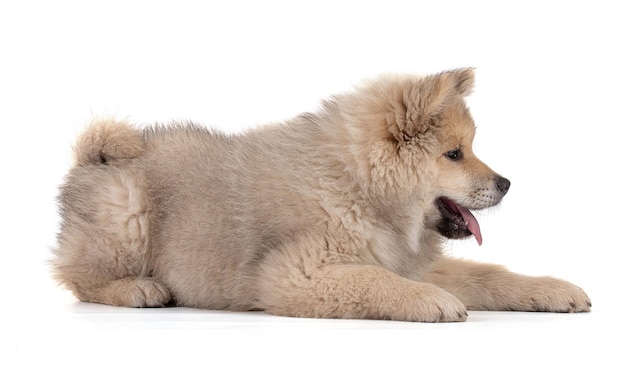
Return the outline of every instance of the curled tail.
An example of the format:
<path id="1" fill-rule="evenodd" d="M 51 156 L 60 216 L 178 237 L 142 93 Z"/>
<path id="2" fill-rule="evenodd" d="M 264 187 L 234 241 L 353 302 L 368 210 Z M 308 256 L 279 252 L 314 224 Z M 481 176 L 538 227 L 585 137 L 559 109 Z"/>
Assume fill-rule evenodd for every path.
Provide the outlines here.
<path id="1" fill-rule="evenodd" d="M 94 120 L 79 138 L 74 148 L 75 158 L 77 165 L 82 166 L 90 164 L 101 164 L 123 159 L 135 158 L 143 154 L 145 150 L 145 142 L 141 131 L 134 128 L 125 121 L 109 120 Z"/>

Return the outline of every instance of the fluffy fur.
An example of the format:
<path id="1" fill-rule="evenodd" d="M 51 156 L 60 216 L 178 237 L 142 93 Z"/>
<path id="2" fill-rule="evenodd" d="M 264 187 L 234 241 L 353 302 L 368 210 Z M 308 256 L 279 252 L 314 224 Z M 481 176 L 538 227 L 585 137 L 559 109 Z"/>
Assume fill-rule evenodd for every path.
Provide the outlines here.
<path id="1" fill-rule="evenodd" d="M 481 234 L 468 209 L 484 209 L 500 202 L 510 184 L 472 154 L 474 124 L 463 99 L 472 89 L 474 77 L 472 69 L 461 69 L 428 76 L 385 76 L 325 102 L 320 112 L 304 114 L 286 123 L 264 126 L 240 135 L 226 135 L 191 124 L 176 124 L 140 129 L 121 121 L 94 121 L 75 146 L 76 163 L 67 176 L 59 197 L 62 223 L 52 264 L 55 278 L 83 301 L 131 307 L 156 307 L 168 304 L 224 310 L 263 310 L 276 315 L 334 318 L 369 318 L 433 322 L 466 320 L 466 309 L 571 312 L 589 311 L 591 301 L 581 289 L 557 278 L 516 275 L 499 266 L 455 259 L 442 254 L 442 240 Z"/>

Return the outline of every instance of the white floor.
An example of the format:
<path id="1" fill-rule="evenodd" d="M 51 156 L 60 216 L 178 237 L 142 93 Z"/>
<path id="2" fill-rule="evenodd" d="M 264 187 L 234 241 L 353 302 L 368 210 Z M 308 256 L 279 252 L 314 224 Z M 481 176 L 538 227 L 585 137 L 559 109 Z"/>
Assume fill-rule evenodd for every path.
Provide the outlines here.
<path id="1" fill-rule="evenodd" d="M 320 371 L 415 371 L 426 369 L 445 372 L 459 369 L 475 371 L 576 371 L 613 372 L 625 371 L 623 338 L 624 328 L 618 313 L 619 304 L 595 298 L 593 312 L 585 314 L 561 314 L 506 312 L 470 312 L 466 323 L 432 324 L 362 320 L 323 320 L 276 317 L 259 312 L 237 313 L 178 308 L 146 309 L 130 309 L 78 302 L 67 292 L 58 288 L 44 276 L 36 278 L 30 286 L 37 296 L 16 295 L 9 309 L 3 309 L 1 351 L 3 365 L 11 367 L 10 372 L 31 372 L 44 366 L 66 372 L 89 371 L 161 371 L 184 370 L 228 372 L 233 371 L 274 371 L 297 372 Z"/>

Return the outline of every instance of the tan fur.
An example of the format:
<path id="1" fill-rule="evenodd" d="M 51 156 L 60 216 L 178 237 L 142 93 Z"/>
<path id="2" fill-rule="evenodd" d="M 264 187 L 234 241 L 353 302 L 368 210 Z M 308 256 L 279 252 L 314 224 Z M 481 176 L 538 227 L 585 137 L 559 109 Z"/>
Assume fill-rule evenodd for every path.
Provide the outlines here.
<path id="1" fill-rule="evenodd" d="M 457 239 L 470 233 L 461 228 L 448 227 L 436 200 L 444 196 L 469 209 L 483 209 L 497 204 L 508 189 L 508 181 L 495 174 L 471 152 L 475 126 L 462 98 L 471 92 L 474 77 L 472 69 L 461 69 L 423 77 L 390 75 L 364 84 L 353 91 L 330 99 L 318 113 L 304 114 L 286 123 L 264 126 L 240 135 L 225 135 L 187 123 L 138 129 L 122 121 L 94 121 L 76 144 L 76 166 L 70 171 L 59 195 L 62 223 L 53 263 L 54 277 L 84 301 L 132 307 L 153 307 L 173 303 L 183 306 L 233 310 L 261 309 L 277 315 L 338 318 L 369 318 L 420 321 L 464 321 L 467 309 L 573 312 L 589 311 L 590 301 L 582 290 L 562 280 L 513 274 L 500 267 L 450 258 L 442 254 L 443 235 Z M 450 150 L 460 149 L 462 157 L 453 161 Z"/>

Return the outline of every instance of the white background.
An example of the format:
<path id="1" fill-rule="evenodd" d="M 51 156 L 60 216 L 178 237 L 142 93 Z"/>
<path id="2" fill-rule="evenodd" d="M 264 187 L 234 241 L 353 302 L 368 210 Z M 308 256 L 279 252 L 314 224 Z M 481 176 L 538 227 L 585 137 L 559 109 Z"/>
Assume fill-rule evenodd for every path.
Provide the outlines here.
<path id="1" fill-rule="evenodd" d="M 509 2 L 387 1 L 276 2 L 211 2 L 115 1 L 7 1 L 0 4 L 0 223 L 1 309 L 0 357 L 7 371 L 29 371 L 42 364 L 53 369 L 107 371 L 195 369 L 205 371 L 269 370 L 288 371 L 424 370 L 545 371 L 623 371 L 623 263 L 624 165 L 625 13 L 617 1 Z M 477 86 L 468 101 L 478 126 L 474 151 L 513 184 L 502 205 L 479 215 L 485 243 L 480 248 L 471 240 L 449 244 L 450 254 L 502 264 L 524 274 L 561 276 L 583 287 L 593 299 L 593 311 L 587 315 L 471 312 L 467 323 L 433 325 L 378 321 L 306 320 L 273 317 L 260 313 L 235 313 L 182 309 L 132 310 L 80 303 L 50 280 L 46 265 L 59 222 L 54 197 L 71 162 L 71 143 L 92 116 L 114 115 L 141 124 L 188 119 L 231 132 L 316 109 L 323 98 L 350 88 L 352 84 L 385 72 L 432 73 L 461 66 L 476 66 Z"/>

